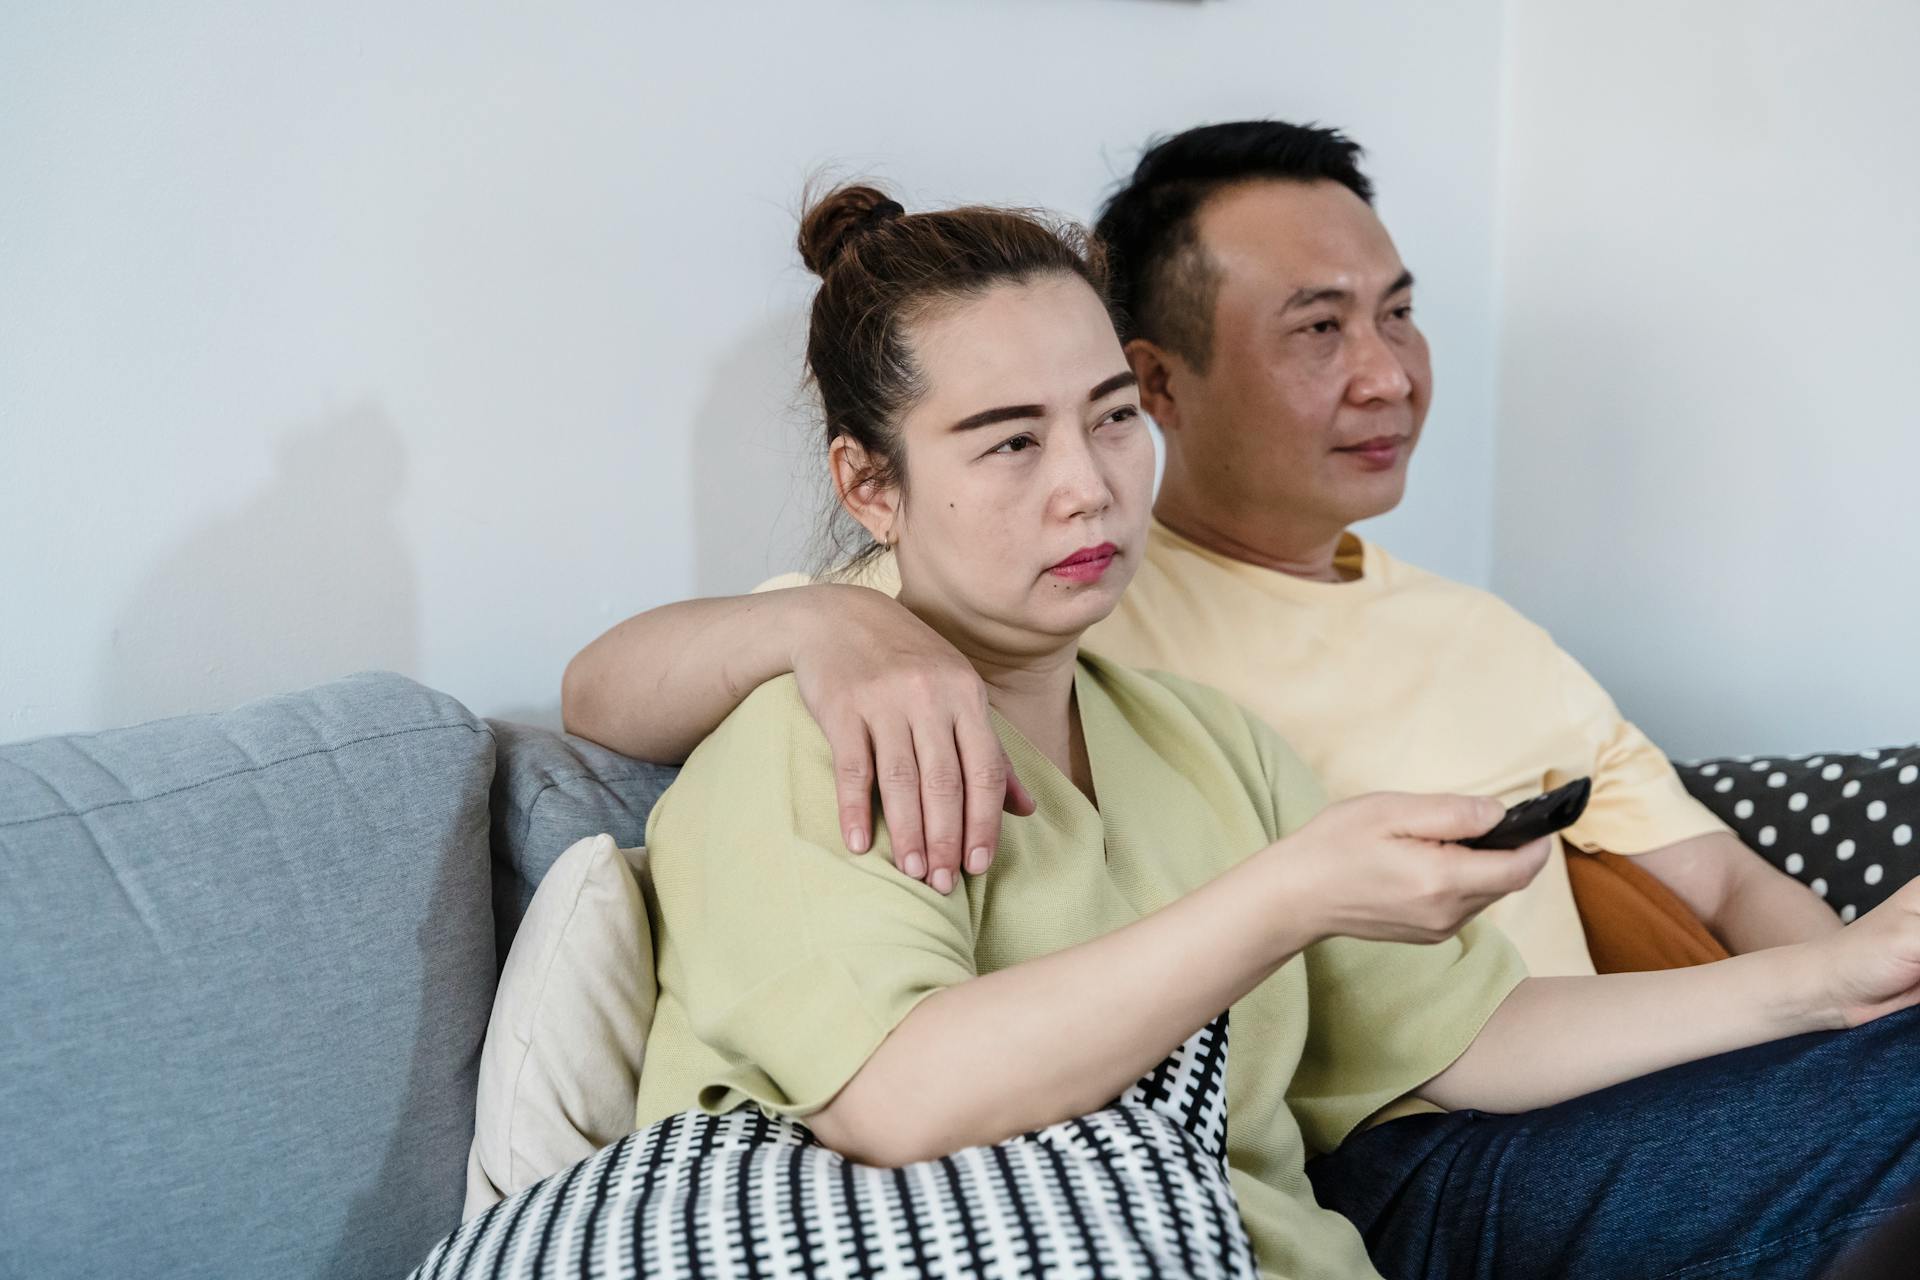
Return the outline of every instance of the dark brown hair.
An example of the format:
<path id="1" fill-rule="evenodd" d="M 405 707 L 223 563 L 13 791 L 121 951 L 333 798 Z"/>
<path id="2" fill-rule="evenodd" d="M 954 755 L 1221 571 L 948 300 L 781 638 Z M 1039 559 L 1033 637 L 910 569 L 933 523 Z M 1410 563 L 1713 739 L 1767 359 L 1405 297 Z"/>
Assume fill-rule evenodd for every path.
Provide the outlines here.
<path id="1" fill-rule="evenodd" d="M 1205 125 L 1155 142 L 1142 156 L 1133 174 L 1106 202 L 1095 228 L 1113 258 L 1113 300 L 1132 328 L 1122 330 L 1122 338 L 1143 337 L 1181 356 L 1203 374 L 1210 361 L 1220 271 L 1200 242 L 1197 224 L 1200 208 L 1220 189 L 1255 181 L 1336 182 L 1371 205 L 1374 187 L 1358 166 L 1364 150 L 1336 129 L 1264 120 Z"/>
<path id="2" fill-rule="evenodd" d="M 826 443 L 845 435 L 862 447 L 873 464 L 860 483 L 904 486 L 906 477 L 898 430 L 901 418 L 926 390 L 924 374 L 915 362 L 907 327 L 942 304 L 978 297 L 999 283 L 1021 283 L 1051 275 L 1072 275 L 1084 281 L 1106 303 L 1107 282 L 1104 254 L 1079 225 L 1033 211 L 974 206 L 912 214 L 873 186 L 850 183 L 808 202 L 797 239 L 802 260 L 821 280 L 811 311 L 805 362 L 824 411 Z M 870 542 L 851 559 L 856 564 L 879 550 Z"/>

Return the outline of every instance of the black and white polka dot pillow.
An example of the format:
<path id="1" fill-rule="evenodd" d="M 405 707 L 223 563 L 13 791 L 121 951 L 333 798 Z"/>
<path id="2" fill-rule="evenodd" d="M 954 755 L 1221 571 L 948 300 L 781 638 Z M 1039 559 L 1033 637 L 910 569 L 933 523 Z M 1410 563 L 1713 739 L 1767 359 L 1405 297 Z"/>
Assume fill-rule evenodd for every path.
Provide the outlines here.
<path id="1" fill-rule="evenodd" d="M 1920 745 L 1844 754 L 1825 754 L 1801 758 L 1737 757 L 1677 766 L 1686 789 L 1730 825 L 1748 846 L 1810 887 L 1849 921 L 1878 904 L 1920 871 Z"/>

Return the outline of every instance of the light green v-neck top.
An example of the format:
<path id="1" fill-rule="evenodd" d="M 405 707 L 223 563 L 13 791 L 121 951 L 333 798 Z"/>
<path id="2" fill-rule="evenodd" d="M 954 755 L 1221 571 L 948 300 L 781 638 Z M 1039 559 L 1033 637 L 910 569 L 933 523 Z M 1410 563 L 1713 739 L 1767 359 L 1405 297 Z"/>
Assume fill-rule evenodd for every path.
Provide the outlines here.
<path id="1" fill-rule="evenodd" d="M 640 1078 L 638 1125 L 696 1106 L 717 1114 L 749 1102 L 775 1113 L 804 1117 L 829 1102 L 913 1007 L 936 990 L 1107 934 L 1185 894 L 1308 820 L 1321 804 L 1320 787 L 1284 742 L 1217 692 L 1167 675 L 1142 673 L 1082 654 L 1074 683 L 1099 809 L 1000 717 L 995 726 L 1039 807 L 1032 818 L 1006 818 L 993 868 L 944 897 L 893 869 L 883 828 L 870 855 L 852 856 L 841 845 L 830 751 L 789 675 L 757 689 L 693 754 L 653 811 L 647 833 L 659 999 Z M 1434 947 L 1333 939 L 1308 949 L 1231 1008 L 1228 1076 L 1230 1172 L 1263 1274 L 1299 1278 L 1374 1276 L 1358 1235 L 1345 1219 L 1314 1204 L 1303 1164 L 1454 1061 L 1524 973 L 1516 953 L 1497 931 L 1476 924 Z"/>

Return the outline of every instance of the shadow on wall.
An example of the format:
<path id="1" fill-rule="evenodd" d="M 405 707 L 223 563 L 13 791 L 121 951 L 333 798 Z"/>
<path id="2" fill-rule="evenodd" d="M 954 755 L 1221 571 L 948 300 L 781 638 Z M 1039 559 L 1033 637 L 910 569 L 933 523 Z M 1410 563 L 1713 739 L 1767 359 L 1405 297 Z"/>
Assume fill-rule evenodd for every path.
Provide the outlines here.
<path id="1" fill-rule="evenodd" d="M 159 556 L 113 627 L 101 665 L 95 720 L 102 725 L 133 723 L 161 716 L 208 710 L 374 668 L 413 674 L 419 658 L 417 588 L 397 512 L 405 481 L 406 443 L 381 409 L 362 404 L 301 427 L 280 441 L 271 485 Z"/>
<path id="2" fill-rule="evenodd" d="M 779 572 L 812 569 L 814 538 L 826 493 L 824 446 L 820 444 L 812 390 L 801 383 L 806 313 L 793 309 L 763 321 L 734 344 L 714 371 L 693 424 L 691 492 L 694 496 L 695 590 L 699 595 L 740 594 Z"/>

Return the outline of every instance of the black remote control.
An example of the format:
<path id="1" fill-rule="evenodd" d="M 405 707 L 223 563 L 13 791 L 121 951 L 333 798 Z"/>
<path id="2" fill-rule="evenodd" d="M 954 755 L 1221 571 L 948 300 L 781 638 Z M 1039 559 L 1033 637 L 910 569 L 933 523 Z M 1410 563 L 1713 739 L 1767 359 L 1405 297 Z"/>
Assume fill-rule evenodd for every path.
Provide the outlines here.
<path id="1" fill-rule="evenodd" d="M 1513 850 L 1570 826 L 1585 810 L 1591 791 L 1591 779 L 1583 777 L 1554 790 L 1521 802 L 1509 808 L 1497 825 L 1483 835 L 1457 842 L 1465 847 L 1488 850 Z"/>

